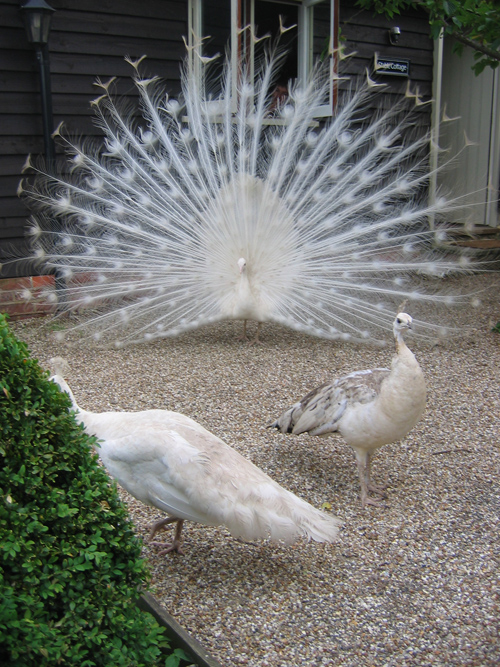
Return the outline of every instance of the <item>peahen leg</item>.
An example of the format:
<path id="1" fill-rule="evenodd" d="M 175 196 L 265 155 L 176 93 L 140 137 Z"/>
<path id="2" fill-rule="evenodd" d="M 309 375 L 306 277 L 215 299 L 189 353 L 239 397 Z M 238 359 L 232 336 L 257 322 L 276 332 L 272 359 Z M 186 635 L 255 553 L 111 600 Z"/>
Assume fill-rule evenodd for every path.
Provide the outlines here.
<path id="1" fill-rule="evenodd" d="M 384 486 L 377 486 L 371 482 L 371 460 L 372 456 L 370 452 L 367 454 L 366 471 L 366 478 L 367 486 L 368 490 L 379 495 L 383 498 L 387 498 L 386 490 Z"/>
<path id="2" fill-rule="evenodd" d="M 355 450 L 357 466 L 361 489 L 361 499 L 363 510 L 368 505 L 379 506 L 380 500 L 369 497 L 368 492 L 369 490 L 373 490 L 373 486 L 370 481 L 370 457 L 369 453 L 363 450 Z"/>
<path id="3" fill-rule="evenodd" d="M 158 555 L 164 555 L 173 551 L 175 551 L 180 554 L 184 553 L 180 546 L 182 529 L 184 520 L 173 517 L 166 517 L 168 518 L 157 521 L 152 527 L 148 540 L 150 545 L 165 547 Z M 167 525 L 174 522 L 177 522 L 173 542 L 169 544 L 166 543 L 154 542 L 152 540 L 156 533 Z"/>

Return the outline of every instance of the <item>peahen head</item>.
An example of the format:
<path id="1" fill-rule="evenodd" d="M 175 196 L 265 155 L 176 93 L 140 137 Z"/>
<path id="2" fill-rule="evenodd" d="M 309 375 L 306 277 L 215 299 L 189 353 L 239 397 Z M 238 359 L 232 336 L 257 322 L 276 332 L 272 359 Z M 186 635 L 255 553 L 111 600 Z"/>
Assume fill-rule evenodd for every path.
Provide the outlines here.
<path id="1" fill-rule="evenodd" d="M 63 392 L 66 392 L 69 396 L 72 402 L 74 410 L 78 412 L 81 411 L 77 404 L 74 396 L 64 377 L 69 370 L 69 365 L 66 360 L 60 357 L 55 357 L 50 360 L 50 368 L 53 373 L 49 379 L 51 381 L 57 384 Z"/>
<path id="2" fill-rule="evenodd" d="M 397 342 L 402 342 L 403 338 L 403 333 L 408 330 L 412 330 L 412 317 L 406 313 L 400 312 L 402 313 L 398 313 L 394 321 L 393 328 L 395 338 Z"/>

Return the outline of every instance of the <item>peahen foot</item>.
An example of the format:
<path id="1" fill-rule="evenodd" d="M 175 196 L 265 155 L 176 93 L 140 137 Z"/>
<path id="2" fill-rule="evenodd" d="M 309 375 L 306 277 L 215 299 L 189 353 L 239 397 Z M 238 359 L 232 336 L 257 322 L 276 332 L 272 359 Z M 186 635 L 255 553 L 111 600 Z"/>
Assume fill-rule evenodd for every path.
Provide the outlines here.
<path id="1" fill-rule="evenodd" d="M 368 482 L 367 487 L 368 490 L 376 494 L 381 496 L 383 498 L 387 498 L 388 496 L 386 492 L 386 487 L 384 486 L 377 486 L 370 482 Z"/>
<path id="2" fill-rule="evenodd" d="M 169 517 L 165 519 L 157 521 L 153 526 L 148 539 L 149 546 L 156 546 L 165 547 L 158 555 L 165 555 L 174 551 L 184 556 L 184 553 L 180 545 L 181 543 L 181 536 L 183 524 L 183 520 L 173 517 Z M 152 541 L 153 538 L 156 533 L 167 525 L 174 522 L 178 522 L 175 531 L 173 543 L 164 543 Z"/>

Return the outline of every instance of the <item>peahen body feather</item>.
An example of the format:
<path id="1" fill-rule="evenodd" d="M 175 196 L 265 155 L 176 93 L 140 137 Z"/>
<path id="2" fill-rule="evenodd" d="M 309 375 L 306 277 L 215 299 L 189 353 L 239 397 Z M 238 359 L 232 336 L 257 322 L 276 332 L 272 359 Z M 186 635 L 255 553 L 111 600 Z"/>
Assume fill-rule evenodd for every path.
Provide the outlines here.
<path id="1" fill-rule="evenodd" d="M 256 466 L 198 423 L 183 414 L 160 409 L 135 412 L 111 412 L 95 413 L 80 409 L 68 385 L 62 376 L 55 374 L 51 379 L 71 397 L 77 420 L 83 424 L 87 433 L 99 439 L 98 454 L 108 472 L 135 498 L 168 514 L 169 518 L 160 520 L 153 528 L 152 536 L 167 523 L 178 522 L 174 543 L 164 551 L 179 550 L 183 521 L 188 520 L 211 526 L 225 525 L 233 536 L 246 540 L 267 539 L 291 544 L 302 536 L 320 542 L 332 542 L 336 540 L 341 520 L 321 511 L 282 487 Z M 51 361 L 61 363 L 60 357 Z"/>
<path id="2" fill-rule="evenodd" d="M 408 100 L 366 121 L 379 87 L 371 81 L 347 93 L 330 121 L 321 127 L 314 119 L 315 109 L 323 100 L 328 80 L 324 70 L 317 68 L 305 86 L 290 85 L 287 99 L 270 112 L 272 88 L 281 59 L 278 51 L 269 55 L 252 81 L 244 70 L 240 71 L 235 96 L 229 59 L 217 95 L 203 60 L 196 69 L 187 60 L 182 75 L 182 97 L 170 100 L 156 78 L 144 79 L 139 74 L 139 62 L 132 62 L 143 115 L 142 123 L 120 112 L 110 92 L 111 84 L 101 84 L 104 94 L 93 103 L 105 137 L 103 145 L 91 147 L 67 142 L 72 173 L 66 178 L 28 163 L 38 173 L 33 183 L 25 182 L 20 186 L 37 212 L 31 231 L 36 246 L 35 255 L 47 271 L 57 272 L 66 285 L 57 294 L 67 310 L 89 310 L 79 327 L 92 327 L 98 339 L 104 331 L 119 345 L 169 336 L 223 319 L 272 321 L 312 335 L 337 339 L 368 340 L 383 338 L 395 309 L 404 299 L 442 305 L 451 299 L 443 292 L 421 287 L 464 266 L 463 258 L 447 257 L 432 250 L 428 219 L 442 214 L 449 206 L 443 198 L 431 206 L 423 195 L 429 176 L 426 153 L 429 136 L 414 137 L 411 113 L 404 110 Z"/>

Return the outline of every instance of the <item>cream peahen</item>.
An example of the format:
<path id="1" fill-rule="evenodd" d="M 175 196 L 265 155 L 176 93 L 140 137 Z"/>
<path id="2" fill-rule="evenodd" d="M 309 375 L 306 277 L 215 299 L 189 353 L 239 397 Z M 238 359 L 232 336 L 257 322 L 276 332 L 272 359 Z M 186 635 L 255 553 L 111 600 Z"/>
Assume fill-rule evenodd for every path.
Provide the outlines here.
<path id="1" fill-rule="evenodd" d="M 303 536 L 318 542 L 333 542 L 337 537 L 340 520 L 319 510 L 280 486 L 256 466 L 199 424 L 183 414 L 160 409 L 135 412 L 115 412 L 93 413 L 79 408 L 69 386 L 62 376 L 56 374 L 51 377 L 70 397 L 78 420 L 83 423 L 86 432 L 97 437 L 99 441 L 98 454 L 110 475 L 135 498 L 168 514 L 168 517 L 155 523 L 150 534 L 150 541 L 159 529 L 172 522 L 177 522 L 174 541 L 160 553 L 181 552 L 181 531 L 185 520 L 213 526 L 224 525 L 234 537 L 248 541 L 268 538 L 272 541 L 282 541 L 289 544 Z M 60 366 L 60 359 L 54 362 Z"/>
<path id="2" fill-rule="evenodd" d="M 312 335 L 344 340 L 376 340 L 384 338 L 389 316 L 403 299 L 446 305 L 453 299 L 432 282 L 468 264 L 464 257 L 443 255 L 430 248 L 437 234 L 429 231 L 429 218 L 436 219 L 451 206 L 442 197 L 431 205 L 423 195 L 430 176 L 427 157 L 428 135 L 415 136 L 411 108 L 416 95 L 375 114 L 373 109 L 380 87 L 367 76 L 364 84 L 345 91 L 330 121 L 319 125 L 314 116 L 329 84 L 327 71 L 319 66 L 303 86 L 291 81 L 286 95 L 271 110 L 273 89 L 281 59 L 280 51 L 270 51 L 252 80 L 244 68 L 234 77 L 227 59 L 223 78 L 213 82 L 205 69 L 211 64 L 191 53 L 182 72 L 182 97 L 171 100 L 155 78 L 142 78 L 139 61 L 132 62 L 143 115 L 142 121 L 119 109 L 112 96 L 112 82 L 99 84 L 104 94 L 93 102 L 105 138 L 102 145 L 76 144 L 66 140 L 70 170 L 69 177 L 49 173 L 29 159 L 26 165 L 38 175 L 21 183 L 20 190 L 37 213 L 31 226 L 35 257 L 47 271 L 57 272 L 61 289 L 52 298 L 61 298 L 64 310 L 84 310 L 87 315 L 78 326 L 92 328 L 97 339 L 105 332 L 118 345 L 169 336 L 219 320 L 234 319 L 275 322 Z M 420 331 L 434 334 L 437 328 L 421 323 Z"/>
<path id="3" fill-rule="evenodd" d="M 403 333 L 411 328 L 412 319 L 407 313 L 399 313 L 394 321 L 393 327 L 396 344 L 396 350 L 390 370 L 381 368 L 355 372 L 317 387 L 280 416 L 278 420 L 269 425 L 287 433 L 323 436 L 338 432 L 355 451 L 361 488 L 361 497 L 363 508 L 368 504 L 377 504 L 377 500 L 369 497 L 368 491 L 384 496 L 385 492 L 370 481 L 370 461 L 375 451 L 381 446 L 401 440 L 417 423 L 424 411 L 426 399 L 426 386 L 422 371 L 414 355 L 404 342 Z"/>

